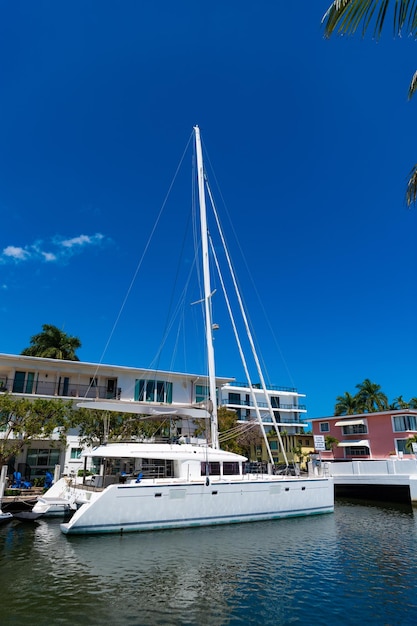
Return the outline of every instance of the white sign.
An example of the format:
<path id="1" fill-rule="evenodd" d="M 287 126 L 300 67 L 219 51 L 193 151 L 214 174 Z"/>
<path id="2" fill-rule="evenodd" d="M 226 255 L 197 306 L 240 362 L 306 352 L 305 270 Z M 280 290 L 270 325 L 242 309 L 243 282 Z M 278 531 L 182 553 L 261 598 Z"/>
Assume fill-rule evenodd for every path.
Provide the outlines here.
<path id="1" fill-rule="evenodd" d="M 413 453 L 417 455 L 417 443 L 412 442 L 411 444 L 413 452 Z"/>
<path id="2" fill-rule="evenodd" d="M 325 443 L 325 439 L 324 435 L 314 435 L 314 446 L 316 450 L 321 451 L 325 451 L 326 449 Z"/>

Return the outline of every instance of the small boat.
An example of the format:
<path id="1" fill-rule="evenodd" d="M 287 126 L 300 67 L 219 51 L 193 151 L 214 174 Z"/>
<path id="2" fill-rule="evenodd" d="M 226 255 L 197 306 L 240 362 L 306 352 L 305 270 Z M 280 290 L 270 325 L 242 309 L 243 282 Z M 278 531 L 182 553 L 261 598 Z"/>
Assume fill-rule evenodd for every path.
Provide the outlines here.
<path id="1" fill-rule="evenodd" d="M 36 496 L 23 497 L 19 496 L 5 496 L 2 501 L 2 507 L 3 511 L 12 514 L 23 512 L 28 512 L 32 510 L 38 499 L 38 497 Z"/>
<path id="2" fill-rule="evenodd" d="M 36 513 L 32 511 L 23 511 L 17 512 L 12 515 L 12 517 L 20 521 L 34 521 L 38 519 L 38 518 L 42 516 L 42 513 Z"/>
<path id="3" fill-rule="evenodd" d="M 236 331 L 235 335 L 259 423 L 271 460 L 269 473 L 251 472 L 245 456 L 219 449 L 217 410 L 217 397 L 213 342 L 212 295 L 209 261 L 210 252 L 206 208 L 206 196 L 212 200 L 204 170 L 199 127 L 194 127 L 196 156 L 204 288 L 203 306 L 205 322 L 205 340 L 208 363 L 208 396 L 204 402 L 186 406 L 138 401 L 126 403 L 115 401 L 80 402 L 76 406 L 107 411 L 135 413 L 139 416 L 164 416 L 172 418 L 206 419 L 210 424 L 209 443 L 153 443 L 147 442 L 107 443 L 81 455 L 85 458 L 90 457 L 93 465 L 102 470 L 88 483 L 79 484 L 76 479 L 62 477 L 44 494 L 44 498 L 68 503 L 77 508 L 70 520 L 59 527 L 64 534 L 116 533 L 248 522 L 329 513 L 334 511 L 333 479 L 323 476 L 299 476 L 275 475 L 272 471 L 272 456 L 254 389 Z M 282 444 L 280 433 L 270 401 L 243 309 L 240 308 L 268 405 L 271 424 Z M 233 276 L 238 301 L 242 304 L 236 281 Z M 41 509 L 40 504 L 34 507 L 34 513 Z M 231 315 L 232 326 L 235 331 L 234 319 Z M 224 294 L 230 315 L 229 302 Z"/>
<path id="4" fill-rule="evenodd" d="M 13 515 L 11 513 L 7 512 L 3 512 L 1 508 L 0 509 L 0 523 L 6 522 L 11 520 L 13 519 Z"/>

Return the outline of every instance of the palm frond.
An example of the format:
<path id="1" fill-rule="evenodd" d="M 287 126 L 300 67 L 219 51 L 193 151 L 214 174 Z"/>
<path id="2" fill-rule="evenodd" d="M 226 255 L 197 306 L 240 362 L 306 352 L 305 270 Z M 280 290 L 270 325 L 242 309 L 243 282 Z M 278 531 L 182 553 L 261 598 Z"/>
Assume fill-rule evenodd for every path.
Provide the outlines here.
<path id="1" fill-rule="evenodd" d="M 408 95 L 408 99 L 411 99 L 412 97 L 415 93 L 417 89 L 417 71 L 416 71 L 413 76 L 411 82 L 409 86 Z"/>
<path id="2" fill-rule="evenodd" d="M 406 196 L 406 202 L 408 207 L 416 204 L 417 198 L 417 165 L 416 163 L 410 172 L 408 181 L 407 185 Z"/>
<path id="3" fill-rule="evenodd" d="M 394 36 L 400 36 L 404 31 L 408 34 L 417 36 L 417 0 L 334 0 L 321 20 L 325 27 L 325 35 L 328 39 L 333 33 L 353 35 L 362 23 L 362 36 L 364 36 L 369 26 L 373 22 L 373 36 L 379 38 L 381 34 L 389 8 L 393 7 L 392 11 Z"/>

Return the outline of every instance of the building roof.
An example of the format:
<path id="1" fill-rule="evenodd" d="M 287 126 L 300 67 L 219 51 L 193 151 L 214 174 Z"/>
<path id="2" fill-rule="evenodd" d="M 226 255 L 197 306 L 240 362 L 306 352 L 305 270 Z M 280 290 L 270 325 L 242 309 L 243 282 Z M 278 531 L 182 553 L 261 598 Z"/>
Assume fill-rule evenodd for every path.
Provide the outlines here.
<path id="1" fill-rule="evenodd" d="M 377 416 L 388 415 L 388 416 L 404 414 L 410 414 L 417 415 L 417 409 L 408 409 L 398 409 L 388 410 L 377 412 L 371 412 L 359 414 L 347 415 L 337 415 L 329 416 L 312 418 L 308 418 L 308 421 L 312 422 L 337 419 L 337 420 L 344 421 L 344 425 L 348 425 L 346 421 L 352 420 L 368 418 Z M 342 425 L 341 423 L 336 425 Z"/>

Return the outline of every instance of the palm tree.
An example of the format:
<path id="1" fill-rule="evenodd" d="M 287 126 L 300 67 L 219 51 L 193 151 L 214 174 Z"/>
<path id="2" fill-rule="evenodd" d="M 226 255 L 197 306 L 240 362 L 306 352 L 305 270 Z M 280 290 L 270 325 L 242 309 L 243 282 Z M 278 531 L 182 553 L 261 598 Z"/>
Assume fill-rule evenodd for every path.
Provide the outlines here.
<path id="1" fill-rule="evenodd" d="M 408 404 L 410 409 L 417 409 L 417 397 L 412 397 L 414 398 L 411 398 Z"/>
<path id="2" fill-rule="evenodd" d="M 386 410 L 388 406 L 388 398 L 381 390 L 380 384 L 372 383 L 369 379 L 365 379 L 362 383 L 356 385 L 358 392 L 355 397 L 359 411 L 364 413 L 367 412 L 373 412 Z"/>
<path id="3" fill-rule="evenodd" d="M 389 408 L 395 410 L 401 409 L 405 409 L 409 408 L 409 402 L 408 404 L 405 400 L 404 402 L 402 395 L 401 395 L 396 398 L 395 397 L 392 404 L 390 404 Z"/>
<path id="4" fill-rule="evenodd" d="M 408 0 L 362 0 L 334 0 L 324 15 L 322 20 L 325 26 L 325 35 L 328 39 L 334 32 L 350 35 L 355 33 L 358 28 L 362 25 L 362 35 L 364 35 L 369 26 L 373 23 L 373 36 L 379 39 L 387 16 L 389 5 L 393 8 L 390 18 L 392 15 L 394 36 L 400 36 L 404 34 L 409 34 L 415 38 L 417 34 L 417 3 Z M 417 199 L 417 164 L 415 164 L 409 173 L 406 194 L 407 205 L 415 204 Z M 417 70 L 413 76 L 409 86 L 408 94 L 409 100 L 417 90 Z"/>
<path id="5" fill-rule="evenodd" d="M 406 449 L 412 452 L 412 443 L 417 443 L 417 435 L 415 435 L 413 436 L 408 438 L 405 445 Z"/>
<path id="6" fill-rule="evenodd" d="M 78 357 L 74 352 L 81 347 L 81 342 L 79 338 L 68 335 L 53 325 L 45 324 L 42 327 L 43 331 L 36 335 L 32 336 L 30 340 L 31 346 L 23 350 L 21 354 L 23 355 L 66 360 L 79 361 Z"/>
<path id="7" fill-rule="evenodd" d="M 332 436 L 329 435 L 325 437 L 325 442 L 326 450 L 330 450 L 334 452 L 334 448 L 339 442 L 339 440 Z"/>
<path id="8" fill-rule="evenodd" d="M 356 397 L 352 396 L 349 392 L 345 392 L 343 396 L 339 396 L 336 398 L 336 402 L 335 406 L 334 411 L 335 416 L 346 415 L 354 415 L 357 411 L 357 402 Z"/>

